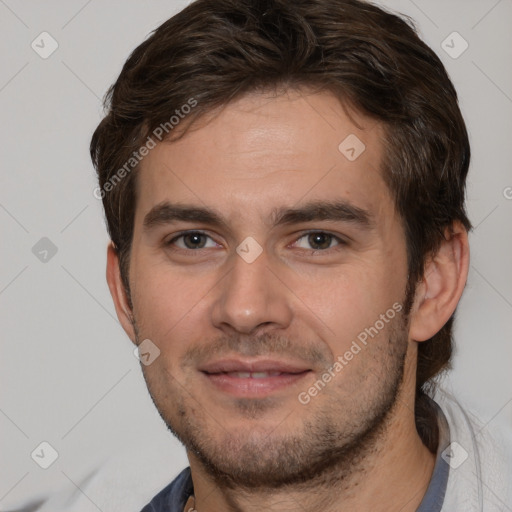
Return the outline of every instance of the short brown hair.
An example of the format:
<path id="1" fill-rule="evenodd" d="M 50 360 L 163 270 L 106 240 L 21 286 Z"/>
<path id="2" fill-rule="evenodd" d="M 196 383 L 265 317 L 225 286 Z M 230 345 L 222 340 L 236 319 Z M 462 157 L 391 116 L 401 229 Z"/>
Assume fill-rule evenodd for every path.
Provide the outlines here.
<path id="1" fill-rule="evenodd" d="M 382 172 L 403 223 L 407 245 L 409 279 L 405 312 L 409 312 L 417 283 L 422 279 L 427 257 L 437 252 L 446 230 L 458 219 L 468 231 L 472 228 L 464 207 L 465 184 L 470 158 L 470 149 L 466 129 L 458 104 L 456 92 L 439 58 L 418 36 L 411 21 L 360 0 L 197 0 L 164 23 L 132 53 L 105 98 L 106 115 L 95 131 L 90 146 L 91 157 L 97 170 L 101 191 L 157 127 L 167 122 L 177 109 L 194 99 L 196 105 L 187 116 L 187 124 L 242 95 L 257 90 L 306 87 L 334 92 L 340 99 L 383 124 L 387 136 Z M 136 167 L 102 196 L 109 233 L 120 258 L 122 278 L 129 298 L 129 260 L 136 202 L 136 172 Z M 419 344 L 417 375 L 417 408 L 432 378 L 450 365 L 453 315 L 443 328 L 428 341 Z"/>

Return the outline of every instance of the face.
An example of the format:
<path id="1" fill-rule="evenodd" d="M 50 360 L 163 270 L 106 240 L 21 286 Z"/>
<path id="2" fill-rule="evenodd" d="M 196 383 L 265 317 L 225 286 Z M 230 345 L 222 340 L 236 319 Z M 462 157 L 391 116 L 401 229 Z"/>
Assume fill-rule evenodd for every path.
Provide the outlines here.
<path id="1" fill-rule="evenodd" d="M 138 177 L 138 196 L 129 275 L 137 344 L 148 338 L 161 352 L 151 364 L 142 366 L 149 391 L 164 421 L 189 449 L 189 455 L 215 476 L 250 487 L 298 482 L 343 461 L 345 469 L 382 433 L 401 391 L 409 363 L 407 324 L 402 312 L 407 276 L 406 249 L 403 228 L 379 169 L 383 148 L 383 130 L 378 123 L 344 108 L 332 94 L 291 91 L 279 95 L 249 94 L 203 120 L 179 141 L 159 145 L 143 160 Z"/>

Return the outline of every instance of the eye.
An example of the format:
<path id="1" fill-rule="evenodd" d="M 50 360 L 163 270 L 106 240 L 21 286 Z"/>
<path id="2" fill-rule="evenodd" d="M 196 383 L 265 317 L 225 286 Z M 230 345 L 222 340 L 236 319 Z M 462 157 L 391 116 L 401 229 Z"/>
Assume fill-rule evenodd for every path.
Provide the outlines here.
<path id="1" fill-rule="evenodd" d="M 209 236 L 204 233 L 196 231 L 189 231 L 191 232 L 186 232 L 179 235 L 166 242 L 166 245 L 174 245 L 179 248 L 185 250 L 194 250 L 214 247 L 217 245 Z M 210 242 L 207 241 L 208 238 Z"/>
<path id="2" fill-rule="evenodd" d="M 323 251 L 330 249 L 339 245 L 345 245 L 345 242 L 339 238 L 329 233 L 319 231 L 306 233 L 302 236 L 296 241 L 294 245 L 301 248 L 306 249 L 311 249 L 315 251 Z"/>

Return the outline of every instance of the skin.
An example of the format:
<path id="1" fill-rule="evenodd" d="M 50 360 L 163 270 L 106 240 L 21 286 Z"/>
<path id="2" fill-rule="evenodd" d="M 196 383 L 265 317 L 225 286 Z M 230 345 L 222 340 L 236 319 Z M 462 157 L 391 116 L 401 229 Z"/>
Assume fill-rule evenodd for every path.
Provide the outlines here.
<path id="1" fill-rule="evenodd" d="M 278 95 L 255 93 L 244 96 L 205 118 L 178 142 L 160 144 L 143 160 L 138 177 L 138 194 L 129 278 L 133 307 L 131 311 L 120 279 L 118 255 L 108 247 L 107 278 L 120 322 L 134 344 L 149 338 L 161 352 L 151 365 L 142 366 L 151 396 L 168 427 L 185 443 L 190 463 L 198 512 L 238 510 L 307 511 L 416 511 L 428 486 L 436 457 L 421 443 L 414 421 L 415 371 L 418 345 L 436 333 L 452 315 L 464 289 L 469 263 L 468 234 L 457 222 L 436 256 L 429 260 L 408 318 L 399 312 L 304 406 L 297 397 L 312 386 L 339 356 L 343 356 L 360 333 L 372 325 L 395 304 L 403 304 L 407 280 L 406 242 L 402 224 L 380 172 L 384 131 L 378 123 L 342 105 L 333 94 L 290 90 Z M 264 393 L 235 395 L 216 386 L 200 369 L 207 363 L 226 356 L 258 360 L 265 356 L 298 362 L 309 370 L 289 385 Z M 347 201 L 368 213 L 373 223 L 371 230 L 351 221 L 319 220 L 275 226 L 270 212 L 276 208 L 297 208 L 313 201 Z M 225 220 L 221 226 L 182 220 L 144 228 L 145 215 L 162 202 L 214 209 Z M 338 149 L 339 143 L 354 133 L 367 147 L 358 158 L 350 162 Z M 256 240 L 263 252 L 249 264 L 235 249 L 249 236 Z M 207 236 L 186 240 L 205 247 L 191 249 L 179 235 L 186 230 L 199 230 Z M 340 246 L 333 237 L 308 238 L 310 230 L 321 231 L 347 241 Z"/>

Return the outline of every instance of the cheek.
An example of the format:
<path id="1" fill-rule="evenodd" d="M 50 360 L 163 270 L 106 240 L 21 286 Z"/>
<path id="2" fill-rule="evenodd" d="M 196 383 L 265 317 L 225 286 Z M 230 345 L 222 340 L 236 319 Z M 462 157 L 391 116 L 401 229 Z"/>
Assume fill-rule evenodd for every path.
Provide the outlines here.
<path id="1" fill-rule="evenodd" d="M 316 326 L 315 331 L 327 332 L 327 341 L 333 353 L 343 353 L 357 335 L 372 325 L 389 309 L 399 296 L 390 293 L 391 288 L 386 284 L 386 279 L 375 270 L 375 266 L 347 266 L 329 271 L 325 269 L 306 279 L 302 276 L 293 283 L 293 289 L 297 291 L 296 295 L 301 299 L 297 303 L 302 312 L 297 311 L 297 315 L 311 320 Z"/>
<path id="2" fill-rule="evenodd" d="M 138 266 L 139 270 L 133 273 L 133 282 L 137 283 L 133 295 L 133 302 L 135 315 L 140 331 L 140 335 L 154 340 L 165 351 L 172 350 L 174 339 L 179 339 L 181 345 L 185 345 L 188 339 L 192 340 L 194 333 L 196 338 L 201 328 L 200 323 L 207 318 L 205 310 L 209 290 L 214 286 L 214 281 L 205 276 L 199 279 L 194 274 L 193 270 L 187 273 L 182 270 L 178 272 L 166 265 L 152 265 Z"/>

